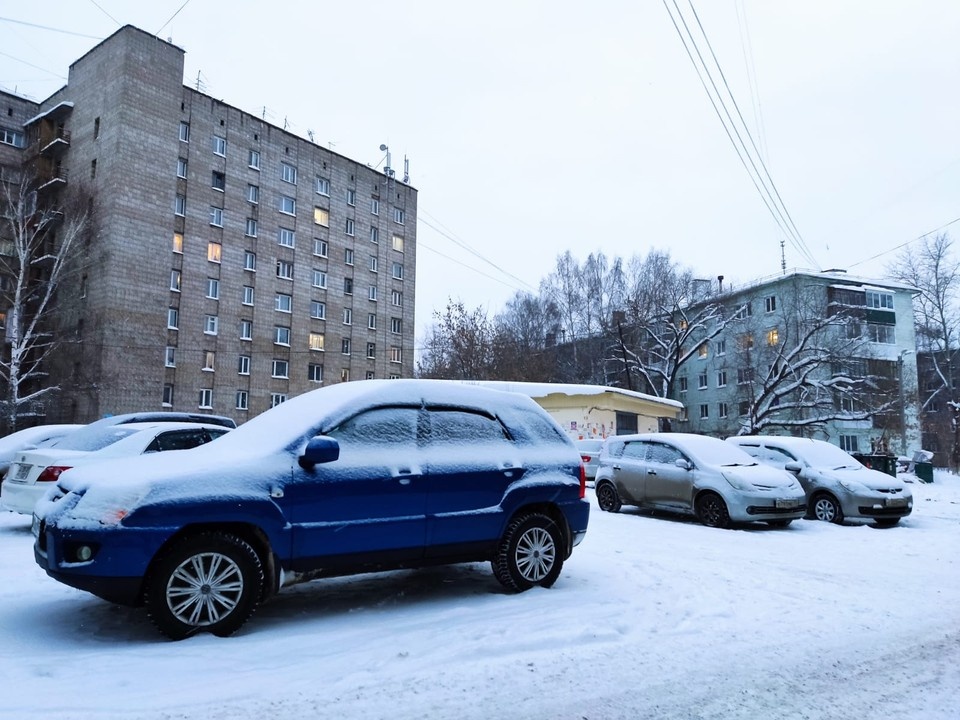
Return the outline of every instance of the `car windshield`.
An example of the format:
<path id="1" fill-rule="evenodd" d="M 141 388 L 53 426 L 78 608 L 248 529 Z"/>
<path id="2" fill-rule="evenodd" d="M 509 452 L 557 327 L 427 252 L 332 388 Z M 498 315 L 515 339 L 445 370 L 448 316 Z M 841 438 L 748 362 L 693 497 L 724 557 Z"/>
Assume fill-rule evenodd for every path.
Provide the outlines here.
<path id="1" fill-rule="evenodd" d="M 838 447 L 829 443 L 821 441 L 813 441 L 800 447 L 791 448 L 810 465 L 814 467 L 837 469 L 844 468 L 857 468 L 862 467 L 856 459 Z"/>
<path id="2" fill-rule="evenodd" d="M 134 427 L 127 425 L 106 426 L 94 432 L 77 433 L 65 437 L 54 446 L 59 450 L 95 451 L 106 447 L 122 439 L 142 430 L 140 426 Z"/>
<path id="3" fill-rule="evenodd" d="M 719 439 L 705 436 L 695 437 L 691 436 L 686 439 L 682 445 L 677 445 L 683 450 L 687 450 L 702 462 L 709 465 L 729 467 L 734 466 L 750 466 L 758 464 L 752 457 L 738 447 L 732 444 Z"/>

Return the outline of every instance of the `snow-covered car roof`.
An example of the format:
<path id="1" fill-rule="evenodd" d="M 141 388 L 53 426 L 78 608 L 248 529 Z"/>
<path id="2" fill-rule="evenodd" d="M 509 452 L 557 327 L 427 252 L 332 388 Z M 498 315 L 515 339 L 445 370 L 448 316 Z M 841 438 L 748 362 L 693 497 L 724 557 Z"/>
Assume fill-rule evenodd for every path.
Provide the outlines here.
<path id="1" fill-rule="evenodd" d="M 712 465 L 744 464 L 749 465 L 756 464 L 756 460 L 735 445 L 714 437 L 689 433 L 644 433 L 639 435 L 616 436 L 616 440 L 639 440 L 656 441 L 674 445 L 678 448 L 688 453 L 703 464 Z"/>

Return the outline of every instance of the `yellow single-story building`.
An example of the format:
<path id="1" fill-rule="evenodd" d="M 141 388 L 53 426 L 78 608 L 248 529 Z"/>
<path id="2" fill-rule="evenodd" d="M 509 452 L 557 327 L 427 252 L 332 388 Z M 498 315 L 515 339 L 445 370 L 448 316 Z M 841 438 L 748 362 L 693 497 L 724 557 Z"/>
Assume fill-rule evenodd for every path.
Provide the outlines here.
<path id="1" fill-rule="evenodd" d="M 586 439 L 602 439 L 610 436 L 657 431 L 670 424 L 681 414 L 684 406 L 681 402 L 614 387 L 580 384 L 493 381 L 464 381 L 464 382 L 527 395 L 547 411 L 573 440 Z"/>

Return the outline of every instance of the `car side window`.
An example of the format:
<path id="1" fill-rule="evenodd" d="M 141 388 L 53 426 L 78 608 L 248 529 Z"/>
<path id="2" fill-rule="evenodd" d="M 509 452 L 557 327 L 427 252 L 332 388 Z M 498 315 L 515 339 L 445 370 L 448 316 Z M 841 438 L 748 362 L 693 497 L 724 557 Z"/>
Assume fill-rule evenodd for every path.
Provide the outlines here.
<path id="1" fill-rule="evenodd" d="M 195 430 L 183 430 L 166 432 L 159 434 L 150 444 L 144 452 L 161 452 L 175 450 L 189 449 L 204 444 L 207 440 L 206 432 L 202 429 Z"/>
<path id="2" fill-rule="evenodd" d="M 658 443 L 650 443 L 650 449 L 647 458 L 649 462 L 661 464 L 672 464 L 677 460 L 683 458 L 683 454 L 674 447 Z"/>
<path id="3" fill-rule="evenodd" d="M 624 445 L 621 455 L 624 459 L 643 460 L 646 453 L 646 443 L 640 442 L 629 442 Z"/>
<path id="4" fill-rule="evenodd" d="M 503 441 L 510 441 L 503 427 L 497 420 L 481 414 L 467 411 L 445 410 L 429 410 L 430 424 L 430 444 L 464 444 Z"/>
<path id="5" fill-rule="evenodd" d="M 341 446 L 341 453 L 351 447 L 362 448 L 372 446 L 414 445 L 416 440 L 418 410 L 414 408 L 388 407 L 368 410 L 351 417 L 326 434 L 337 439 Z"/>

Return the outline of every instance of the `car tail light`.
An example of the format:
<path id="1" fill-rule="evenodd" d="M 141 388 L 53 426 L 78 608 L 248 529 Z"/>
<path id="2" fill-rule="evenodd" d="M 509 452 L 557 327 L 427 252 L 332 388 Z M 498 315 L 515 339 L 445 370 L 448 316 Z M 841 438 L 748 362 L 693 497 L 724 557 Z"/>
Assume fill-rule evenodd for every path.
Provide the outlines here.
<path id="1" fill-rule="evenodd" d="M 580 493 L 579 495 L 580 499 L 584 499 L 586 494 L 586 472 L 584 464 L 581 461 L 580 468 Z"/>
<path id="2" fill-rule="evenodd" d="M 36 482 L 55 482 L 64 471 L 69 470 L 72 466 L 48 466 L 40 474 Z"/>
<path id="3" fill-rule="evenodd" d="M 582 462 L 586 464 L 590 462 L 592 458 L 588 455 L 581 455 L 581 458 Z"/>

